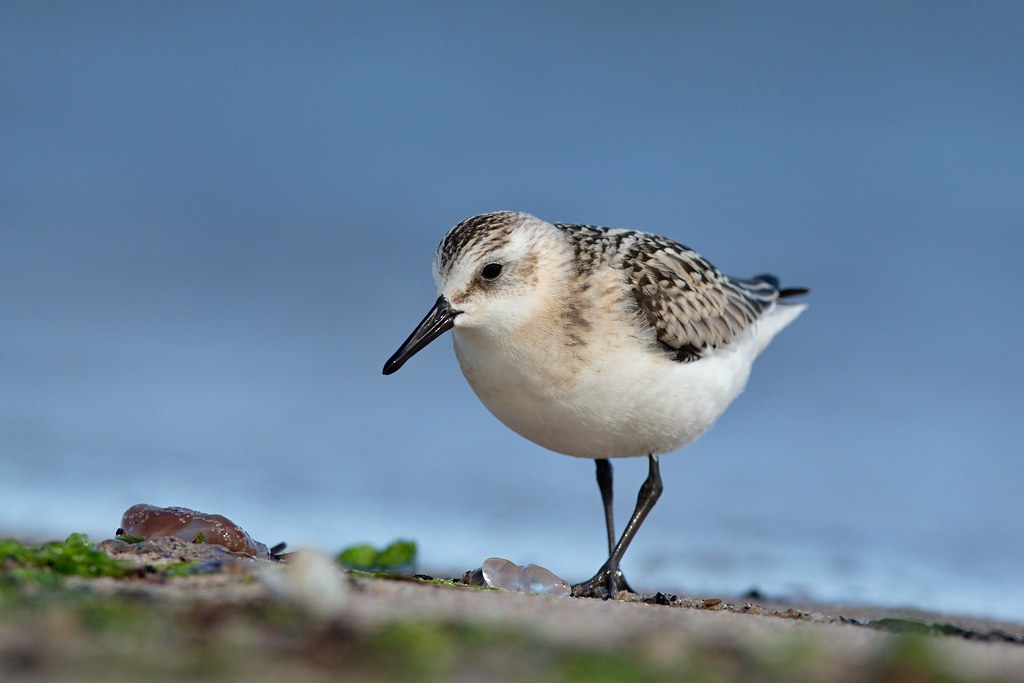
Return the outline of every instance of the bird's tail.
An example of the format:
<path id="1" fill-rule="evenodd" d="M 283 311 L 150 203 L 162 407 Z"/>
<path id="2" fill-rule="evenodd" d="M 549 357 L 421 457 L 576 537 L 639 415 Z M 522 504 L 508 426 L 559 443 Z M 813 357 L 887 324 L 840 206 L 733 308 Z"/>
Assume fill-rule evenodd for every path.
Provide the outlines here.
<path id="1" fill-rule="evenodd" d="M 790 288 L 780 289 L 778 295 L 780 299 L 782 299 L 804 295 L 810 293 L 810 288 L 804 287 L 792 287 Z"/>
<path id="2" fill-rule="evenodd" d="M 791 301 L 787 299 L 809 293 L 809 288 L 799 287 L 781 288 L 778 277 L 768 274 L 761 274 L 747 280 L 748 285 L 761 290 L 765 294 L 769 294 L 763 290 L 769 290 L 773 301 L 779 302 L 777 306 L 770 307 L 769 311 L 759 319 L 756 353 L 759 355 L 770 342 L 774 336 L 799 316 L 808 305 L 804 303 Z"/>

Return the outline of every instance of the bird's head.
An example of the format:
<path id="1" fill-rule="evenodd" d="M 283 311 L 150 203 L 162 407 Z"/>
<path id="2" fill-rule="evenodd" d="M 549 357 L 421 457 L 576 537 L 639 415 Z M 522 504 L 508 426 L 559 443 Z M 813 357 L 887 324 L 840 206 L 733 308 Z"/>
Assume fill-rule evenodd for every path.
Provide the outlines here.
<path id="1" fill-rule="evenodd" d="M 560 265 L 571 259 L 571 249 L 556 227 L 529 214 L 501 211 L 471 217 L 453 227 L 439 245 L 434 261 L 434 277 L 439 296 L 431 310 L 406 341 L 385 364 L 384 374 L 394 373 L 413 355 L 446 331 L 453 328 L 490 335 L 499 340 L 506 337 L 558 300 L 559 279 L 540 275 L 560 272 Z"/>

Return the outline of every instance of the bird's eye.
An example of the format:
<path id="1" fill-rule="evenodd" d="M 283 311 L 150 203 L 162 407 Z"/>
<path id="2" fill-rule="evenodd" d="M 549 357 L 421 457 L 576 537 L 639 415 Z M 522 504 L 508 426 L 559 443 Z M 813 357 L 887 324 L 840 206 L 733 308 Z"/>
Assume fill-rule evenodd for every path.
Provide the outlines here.
<path id="1" fill-rule="evenodd" d="M 492 281 L 499 277 L 502 272 L 503 268 L 502 264 L 496 263 L 490 263 L 485 265 L 481 271 L 481 275 L 484 280 Z"/>

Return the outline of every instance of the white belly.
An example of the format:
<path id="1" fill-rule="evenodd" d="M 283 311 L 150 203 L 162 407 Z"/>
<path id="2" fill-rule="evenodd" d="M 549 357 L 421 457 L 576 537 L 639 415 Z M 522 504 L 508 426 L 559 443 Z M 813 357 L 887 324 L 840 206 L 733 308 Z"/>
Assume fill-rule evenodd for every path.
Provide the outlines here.
<path id="1" fill-rule="evenodd" d="M 580 457 L 599 458 L 627 457 L 667 453 L 687 445 L 709 428 L 744 387 L 757 349 L 752 337 L 692 363 L 681 363 L 654 352 L 632 339 L 623 346 L 604 349 L 600 355 L 589 354 L 586 361 L 572 367 L 552 366 L 539 359 L 508 352 L 473 332 L 455 330 L 455 352 L 469 383 L 485 406 L 503 423 L 527 439 L 556 452 Z"/>

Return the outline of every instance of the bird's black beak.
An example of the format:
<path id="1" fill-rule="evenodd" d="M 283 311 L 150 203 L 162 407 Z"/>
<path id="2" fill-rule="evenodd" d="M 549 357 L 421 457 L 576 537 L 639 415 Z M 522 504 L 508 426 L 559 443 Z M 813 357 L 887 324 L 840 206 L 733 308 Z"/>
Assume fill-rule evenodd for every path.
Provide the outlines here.
<path id="1" fill-rule="evenodd" d="M 443 296 L 439 296 L 432 308 L 408 338 L 384 365 L 383 374 L 390 375 L 399 369 L 406 361 L 436 338 L 453 327 L 455 318 L 462 312 L 453 309 L 447 299 Z"/>

